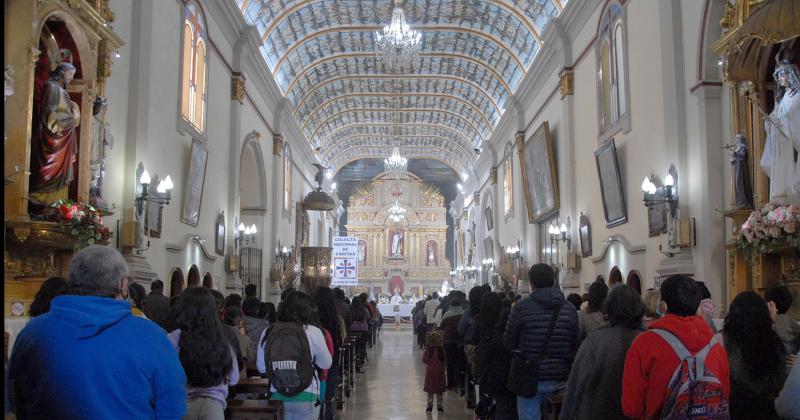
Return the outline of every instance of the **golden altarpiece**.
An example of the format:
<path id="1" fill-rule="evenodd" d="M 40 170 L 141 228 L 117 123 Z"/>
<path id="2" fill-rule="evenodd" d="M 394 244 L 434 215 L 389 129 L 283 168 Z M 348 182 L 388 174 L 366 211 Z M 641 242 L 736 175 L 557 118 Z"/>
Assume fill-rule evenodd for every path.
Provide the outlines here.
<path id="1" fill-rule="evenodd" d="M 773 285 L 782 284 L 789 286 L 797 302 L 800 295 L 800 249 L 787 242 L 774 241 L 766 247 L 744 247 L 740 234 L 753 209 L 764 210 L 771 200 L 770 179 L 761 166 L 771 126 L 764 122 L 774 120 L 774 111 L 778 103 L 777 97 L 776 66 L 800 64 L 800 11 L 795 0 L 739 0 L 732 4 L 727 4 L 725 15 L 720 23 L 724 34 L 712 47 L 721 58 L 724 80 L 723 88 L 728 89 L 730 98 L 730 130 L 733 135 L 741 134 L 749 152 L 746 160 L 748 181 L 752 195 L 751 205 L 737 205 L 736 168 L 732 180 L 733 201 L 724 215 L 733 222 L 733 230 L 728 232 L 726 246 L 728 265 L 728 303 L 740 292 L 746 290 L 760 291 Z M 779 205 L 800 205 L 791 198 Z M 793 306 L 796 316 L 798 305 Z"/>
<path id="2" fill-rule="evenodd" d="M 450 262 L 445 256 L 446 245 L 446 210 L 442 193 L 433 185 L 422 181 L 410 172 L 405 179 L 396 180 L 384 174 L 355 187 L 349 199 L 348 212 L 347 234 L 358 238 L 358 272 L 360 288 L 373 287 L 376 297 L 382 293 L 420 296 L 441 288 L 443 282 L 449 278 Z M 400 208 L 404 215 L 396 221 L 390 217 L 392 207 Z"/>
<path id="3" fill-rule="evenodd" d="M 55 275 L 66 275 L 69 261 L 76 248 L 78 238 L 58 223 L 37 220 L 35 207 L 44 208 L 61 198 L 81 203 L 91 203 L 90 190 L 97 185 L 91 166 L 95 160 L 93 143 L 104 141 L 97 136 L 98 96 L 104 108 L 104 85 L 111 73 L 112 54 L 124 44 L 112 28 L 115 17 L 109 7 L 109 0 L 6 0 L 4 21 L 5 37 L 4 41 L 6 128 L 4 150 L 5 185 L 4 204 L 5 215 L 4 264 L 5 314 L 9 315 L 11 301 L 24 303 L 24 311 L 45 278 Z M 35 179 L 41 161 L 36 158 L 43 147 L 34 143 L 44 141 L 41 126 L 54 120 L 41 116 L 48 112 L 55 115 L 43 105 L 50 96 L 66 104 L 68 117 L 57 116 L 57 124 L 70 119 L 69 149 L 61 155 L 67 176 L 57 190 L 38 196 L 43 199 L 33 200 Z M 64 71 L 70 73 L 70 78 L 53 76 Z M 58 86 L 54 95 L 50 86 Z M 62 131 L 64 124 L 54 131 Z"/>

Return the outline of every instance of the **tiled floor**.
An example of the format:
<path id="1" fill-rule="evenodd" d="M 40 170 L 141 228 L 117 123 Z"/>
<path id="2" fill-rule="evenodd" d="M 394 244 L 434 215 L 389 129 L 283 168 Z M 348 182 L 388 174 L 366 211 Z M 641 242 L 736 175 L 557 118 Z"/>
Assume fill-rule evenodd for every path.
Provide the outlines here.
<path id="1" fill-rule="evenodd" d="M 472 410 L 466 409 L 466 402 L 453 391 L 449 391 L 444 394 L 445 412 L 440 414 L 434 409 L 433 413 L 426 413 L 427 394 L 423 390 L 425 366 L 422 362 L 422 352 L 415 344 L 415 338 L 410 329 L 395 331 L 392 324 L 385 326 L 376 346 L 371 350 L 365 373 L 358 375 L 355 391 L 346 402 L 344 410 L 338 412 L 336 417 L 342 420 L 418 420 L 432 419 L 465 420 L 473 418 Z"/>

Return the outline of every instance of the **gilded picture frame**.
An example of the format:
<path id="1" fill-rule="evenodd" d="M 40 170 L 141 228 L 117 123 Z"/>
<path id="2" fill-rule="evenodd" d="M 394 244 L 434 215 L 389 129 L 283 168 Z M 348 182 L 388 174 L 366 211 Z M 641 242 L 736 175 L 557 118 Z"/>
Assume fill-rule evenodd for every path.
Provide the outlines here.
<path id="1" fill-rule="evenodd" d="M 555 156 L 548 121 L 544 121 L 523 145 L 519 145 L 519 158 L 529 223 L 538 223 L 558 213 L 559 209 L 559 194 Z"/>
<path id="2" fill-rule="evenodd" d="M 201 140 L 194 138 L 192 142 L 190 157 L 190 164 L 185 186 L 183 206 L 180 221 L 194 227 L 198 227 L 202 202 L 208 155 L 208 150 Z"/>
<path id="3" fill-rule="evenodd" d="M 595 157 L 598 176 L 600 186 L 605 218 L 607 227 L 612 227 L 627 223 L 627 216 L 624 193 L 619 168 L 614 138 L 606 142 L 595 151 Z"/>

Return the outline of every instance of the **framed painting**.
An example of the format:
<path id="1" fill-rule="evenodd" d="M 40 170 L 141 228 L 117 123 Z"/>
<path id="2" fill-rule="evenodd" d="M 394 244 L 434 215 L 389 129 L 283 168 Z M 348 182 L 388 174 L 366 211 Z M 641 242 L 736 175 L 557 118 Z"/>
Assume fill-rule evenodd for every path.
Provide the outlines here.
<path id="1" fill-rule="evenodd" d="M 581 255 L 583 258 L 592 256 L 591 230 L 590 223 L 588 217 L 581 213 L 579 224 L 579 233 L 581 249 Z"/>
<path id="2" fill-rule="evenodd" d="M 667 232 L 667 214 L 668 208 L 667 204 L 656 204 L 647 208 L 648 212 L 648 223 L 649 237 L 654 237 Z M 665 199 L 664 194 L 657 194 L 657 199 Z"/>
<path id="3" fill-rule="evenodd" d="M 493 215 L 491 206 L 489 206 L 484 209 L 484 216 L 486 221 L 487 231 L 491 231 L 493 228 Z"/>
<path id="4" fill-rule="evenodd" d="M 218 217 L 215 224 L 215 253 L 223 257 L 225 248 L 225 237 L 226 233 L 224 211 Z"/>
<path id="5" fill-rule="evenodd" d="M 559 196 L 555 157 L 548 122 L 544 122 L 523 145 L 519 155 L 524 190 L 527 206 L 529 223 L 538 223 L 549 218 L 559 211 Z"/>
<path id="6" fill-rule="evenodd" d="M 196 227 L 198 226 L 204 186 L 204 182 L 208 157 L 208 151 L 203 142 L 197 139 L 193 139 L 191 149 L 189 170 L 185 185 L 185 189 L 183 207 L 181 215 L 181 222 Z"/>
<path id="7" fill-rule="evenodd" d="M 627 216 L 624 196 L 618 163 L 614 139 L 612 138 L 600 147 L 595 153 L 595 157 L 598 176 L 600 182 L 601 192 L 605 218 L 607 227 L 613 227 L 627 222 Z"/>

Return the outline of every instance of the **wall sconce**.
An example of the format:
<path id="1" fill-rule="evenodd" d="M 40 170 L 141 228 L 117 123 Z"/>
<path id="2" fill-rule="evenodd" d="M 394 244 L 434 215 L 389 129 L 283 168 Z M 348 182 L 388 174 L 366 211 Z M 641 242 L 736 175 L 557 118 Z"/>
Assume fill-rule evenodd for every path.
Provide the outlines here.
<path id="1" fill-rule="evenodd" d="M 245 244 L 253 243 L 255 240 L 255 236 L 258 230 L 255 224 L 249 226 L 245 226 L 243 222 L 240 222 L 237 230 L 237 234 L 234 238 L 234 242 L 236 247 L 238 248 Z"/>
<path id="2" fill-rule="evenodd" d="M 571 221 L 568 215 L 566 222 L 562 222 L 559 227 L 557 224 L 558 220 L 548 228 L 548 232 L 550 236 L 551 242 L 551 246 L 558 242 L 565 242 L 568 250 L 571 249 L 571 238 L 568 234 L 571 226 Z M 551 259 L 552 257 L 552 251 L 551 253 Z"/>
<path id="3" fill-rule="evenodd" d="M 140 177 L 139 182 L 141 185 L 142 190 L 136 198 L 137 212 L 141 214 L 143 211 L 144 203 L 147 202 L 155 203 L 162 207 L 165 205 L 169 205 L 171 197 L 171 191 L 174 186 L 170 176 L 168 175 L 160 181 L 157 187 L 158 196 L 153 196 L 148 193 L 148 188 L 151 181 L 149 173 L 145 170 L 144 170 Z"/>
<path id="4" fill-rule="evenodd" d="M 506 250 L 506 255 L 508 259 L 511 263 L 515 274 L 519 272 L 522 266 L 523 262 L 523 257 L 521 253 L 520 242 L 518 241 L 517 245 L 508 247 Z"/>
<path id="5" fill-rule="evenodd" d="M 293 249 L 285 246 L 281 247 L 280 242 L 279 243 L 275 250 L 275 260 L 278 267 L 280 268 L 281 272 L 285 271 L 285 267 L 287 262 L 289 258 L 293 253 Z"/>
<path id="6" fill-rule="evenodd" d="M 482 265 L 484 270 L 492 270 L 494 267 L 494 262 L 492 258 L 487 258 L 483 260 L 482 261 Z"/>
<path id="7" fill-rule="evenodd" d="M 670 217 L 674 219 L 676 216 L 678 205 L 678 200 L 677 191 L 673 191 L 676 177 L 677 177 L 677 170 L 671 164 L 669 172 L 665 178 L 663 187 L 656 185 L 653 181 L 653 176 L 647 176 L 645 177 L 641 186 L 643 193 L 643 202 L 646 207 L 652 207 L 661 204 L 668 204 Z"/>

